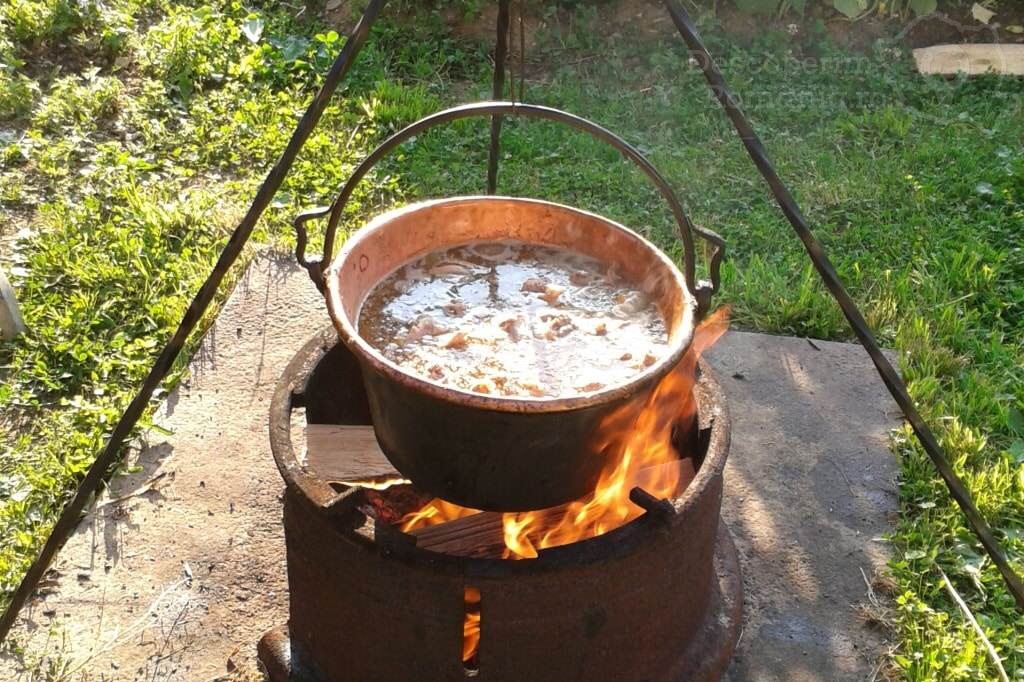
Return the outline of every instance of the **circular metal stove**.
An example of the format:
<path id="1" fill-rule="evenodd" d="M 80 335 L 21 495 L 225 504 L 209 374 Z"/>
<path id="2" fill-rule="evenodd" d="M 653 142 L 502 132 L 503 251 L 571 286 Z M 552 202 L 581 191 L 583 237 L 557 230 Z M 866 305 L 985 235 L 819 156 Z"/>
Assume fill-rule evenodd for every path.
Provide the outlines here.
<path id="1" fill-rule="evenodd" d="M 327 483 L 300 462 L 292 445 L 292 428 L 300 425 L 296 408 L 304 408 L 308 424 L 369 424 L 369 413 L 357 361 L 329 330 L 315 337 L 295 357 L 280 380 L 271 409 L 270 429 L 273 453 L 286 484 L 284 518 L 290 598 L 289 624 L 266 633 L 259 645 L 259 657 L 272 680 L 455 680 L 473 676 L 480 680 L 718 680 L 731 658 L 739 632 L 743 590 L 735 548 L 719 513 L 730 428 L 722 393 L 706 365 L 700 363 L 697 387 L 698 425 L 696 432 L 678 435 L 677 450 L 692 457 L 696 474 L 683 493 L 671 500 L 657 500 L 635 490 L 632 497 L 647 513 L 604 535 L 541 551 L 535 559 L 515 560 L 452 555 L 417 546 L 417 538 L 390 524 L 369 519 L 366 489 Z M 462 661 L 467 589 L 479 594 L 480 640 L 472 667 Z"/>

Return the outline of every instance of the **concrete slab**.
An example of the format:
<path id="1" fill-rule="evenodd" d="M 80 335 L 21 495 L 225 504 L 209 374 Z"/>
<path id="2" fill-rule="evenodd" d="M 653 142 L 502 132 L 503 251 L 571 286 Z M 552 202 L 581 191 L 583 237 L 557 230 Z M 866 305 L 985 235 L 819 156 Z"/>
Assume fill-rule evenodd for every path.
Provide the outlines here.
<path id="1" fill-rule="evenodd" d="M 41 665 L 60 667 L 69 679 L 137 679 L 160 680 L 259 679 L 255 664 L 255 645 L 262 631 L 286 621 L 287 594 L 280 506 L 281 483 L 268 448 L 267 412 L 273 385 L 288 360 L 327 320 L 324 305 L 304 273 L 288 261 L 263 258 L 254 263 L 231 297 L 191 364 L 192 377 L 169 397 L 157 421 L 174 435 L 156 437 L 136 456 L 141 472 L 117 478 L 62 552 L 43 591 L 27 611 L 14 634 L 24 654 L 0 660 L 0 679 L 18 679 Z M 897 424 L 895 410 L 860 347 L 732 332 L 714 350 L 712 361 L 729 396 L 735 430 L 724 507 L 741 552 L 746 586 L 746 623 L 730 680 L 864 679 L 870 677 L 885 643 L 857 619 L 853 606 L 866 595 L 860 569 L 868 575 L 885 564 L 886 548 L 880 539 L 896 509 L 893 481 L 896 467 L 886 447 L 886 432 Z"/>
<path id="2" fill-rule="evenodd" d="M 745 624 L 741 644 L 730 673 L 732 680 L 872 680 L 885 643 L 880 632 L 867 628 L 854 607 L 866 594 L 865 579 L 884 568 L 890 554 L 883 538 L 898 510 L 895 486 L 896 462 L 887 447 L 888 432 L 899 424 L 899 412 L 860 346 L 731 331 L 711 350 L 710 359 L 727 394 L 733 421 L 732 449 L 727 467 L 723 513 L 732 530 L 740 553 L 745 589 Z"/>

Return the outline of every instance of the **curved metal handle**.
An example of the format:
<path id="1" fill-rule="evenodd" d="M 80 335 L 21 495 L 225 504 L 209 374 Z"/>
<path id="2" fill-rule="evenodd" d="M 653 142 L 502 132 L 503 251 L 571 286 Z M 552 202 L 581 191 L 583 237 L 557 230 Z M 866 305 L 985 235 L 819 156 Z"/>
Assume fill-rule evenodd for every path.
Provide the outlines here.
<path id="1" fill-rule="evenodd" d="M 381 159 L 401 144 L 428 129 L 458 119 L 498 115 L 521 116 L 548 120 L 568 125 L 608 144 L 637 165 L 652 182 L 669 205 L 677 224 L 684 249 L 684 275 L 687 286 L 697 301 L 699 316 L 709 308 L 711 296 L 718 290 L 720 279 L 720 264 L 724 254 L 724 240 L 714 232 L 693 226 L 678 199 L 662 175 L 637 149 L 607 129 L 573 114 L 549 107 L 508 102 L 480 102 L 455 107 L 432 114 L 413 123 L 386 139 L 358 165 L 329 209 L 330 215 L 325 233 L 323 259 L 315 265 L 305 261 L 304 253 L 306 237 L 302 223 L 325 214 L 323 209 L 315 209 L 299 215 L 295 222 L 302 248 L 299 262 L 308 269 L 319 289 L 323 287 L 323 266 L 332 259 L 337 225 L 356 186 Z M 712 251 L 709 266 L 710 282 L 695 280 L 695 264 L 694 233 L 712 244 Z"/>
<path id="2" fill-rule="evenodd" d="M 305 222 L 325 216 L 331 211 L 331 207 L 318 207 L 306 210 L 297 215 L 293 222 L 293 226 L 296 232 L 296 243 L 295 252 L 297 263 L 306 269 L 317 288 L 322 294 L 325 288 L 323 277 L 324 261 L 317 260 L 309 261 L 306 256 L 306 249 L 308 245 L 308 233 L 305 227 Z"/>

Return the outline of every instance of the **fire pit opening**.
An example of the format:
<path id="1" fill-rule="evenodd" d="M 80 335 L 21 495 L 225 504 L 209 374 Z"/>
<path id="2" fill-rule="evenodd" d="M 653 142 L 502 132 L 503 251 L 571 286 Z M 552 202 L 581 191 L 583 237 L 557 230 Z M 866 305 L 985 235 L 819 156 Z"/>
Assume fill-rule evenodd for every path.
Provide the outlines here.
<path id="1" fill-rule="evenodd" d="M 412 485 L 397 477 L 389 480 L 381 477 L 350 485 L 333 483 L 340 492 L 351 488 L 365 500 L 355 506 L 363 520 L 354 524 L 371 541 L 380 521 L 415 538 L 417 547 L 427 551 L 455 556 L 516 560 L 537 558 L 539 552 L 549 548 L 572 545 L 614 530 L 639 518 L 651 504 L 647 499 L 662 500 L 649 492 L 651 488 L 670 489 L 666 498 L 680 500 L 702 465 L 710 431 L 676 427 L 671 461 L 638 468 L 631 475 L 618 477 L 603 490 L 572 503 L 533 512 L 490 512 L 461 507 L 421 493 Z"/>
<path id="2" fill-rule="evenodd" d="M 468 676 L 474 676 L 479 670 L 478 652 L 482 629 L 482 622 L 481 615 L 482 611 L 481 596 L 479 589 L 473 586 L 466 586 L 464 595 L 465 613 L 463 627 L 463 639 L 462 658 L 465 669 Z"/>

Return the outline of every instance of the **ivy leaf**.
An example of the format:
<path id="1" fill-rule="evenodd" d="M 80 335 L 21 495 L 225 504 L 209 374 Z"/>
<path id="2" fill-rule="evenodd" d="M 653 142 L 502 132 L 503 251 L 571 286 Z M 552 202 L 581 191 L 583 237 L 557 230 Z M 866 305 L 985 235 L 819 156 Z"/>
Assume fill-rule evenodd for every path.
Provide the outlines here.
<path id="1" fill-rule="evenodd" d="M 857 17 L 867 9 L 867 0 L 833 0 L 834 8 L 852 20 Z"/>
<path id="2" fill-rule="evenodd" d="M 1018 436 L 1024 437 L 1024 414 L 1015 406 L 1009 406 L 1008 425 L 1012 433 Z"/>
<path id="3" fill-rule="evenodd" d="M 1011 445 L 1008 451 L 1015 464 L 1020 465 L 1024 464 L 1024 440 L 1016 440 Z"/>
<path id="4" fill-rule="evenodd" d="M 294 62 L 305 54 L 308 47 L 309 41 L 300 36 L 290 35 L 283 40 L 277 41 L 272 38 L 270 40 L 273 45 L 281 50 L 283 60 L 287 62 Z"/>
<path id="5" fill-rule="evenodd" d="M 915 14 L 919 16 L 929 14 L 936 11 L 937 7 L 937 0 L 911 0 L 910 5 Z"/>
<path id="6" fill-rule="evenodd" d="M 976 2 L 975 2 L 971 11 L 973 18 L 982 23 L 987 25 L 995 15 L 995 13 L 987 8 Z"/>
<path id="7" fill-rule="evenodd" d="M 242 32 L 249 41 L 255 44 L 258 43 L 262 35 L 264 27 L 264 22 L 258 17 L 248 19 L 242 23 L 241 28 Z"/>

